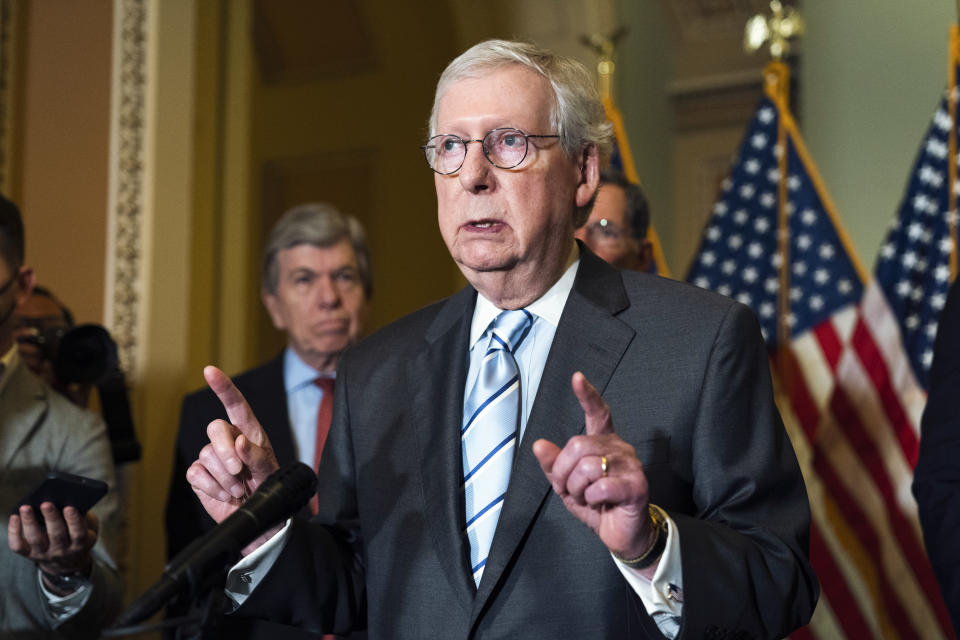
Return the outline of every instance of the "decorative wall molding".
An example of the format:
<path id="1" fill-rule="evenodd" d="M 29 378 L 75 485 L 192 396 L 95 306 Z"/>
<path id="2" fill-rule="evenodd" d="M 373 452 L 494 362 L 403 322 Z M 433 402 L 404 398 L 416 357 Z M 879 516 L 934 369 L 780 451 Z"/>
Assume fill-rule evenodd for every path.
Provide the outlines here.
<path id="1" fill-rule="evenodd" d="M 131 379 L 137 379 L 137 363 L 138 331 L 142 305 L 141 288 L 143 264 L 144 169 L 146 124 L 147 66 L 148 47 L 147 36 L 147 20 L 149 0 L 114 0 L 114 42 L 112 92 L 110 160 L 110 191 L 109 195 L 107 277 L 105 301 L 105 315 L 118 348 L 121 367 Z"/>
<path id="2" fill-rule="evenodd" d="M 667 16 L 668 20 L 672 19 L 685 42 L 728 36 L 741 37 L 747 19 L 756 13 L 769 12 L 769 0 L 669 0 L 663 4 L 668 9 Z M 789 1 L 784 4 L 795 4 Z"/>

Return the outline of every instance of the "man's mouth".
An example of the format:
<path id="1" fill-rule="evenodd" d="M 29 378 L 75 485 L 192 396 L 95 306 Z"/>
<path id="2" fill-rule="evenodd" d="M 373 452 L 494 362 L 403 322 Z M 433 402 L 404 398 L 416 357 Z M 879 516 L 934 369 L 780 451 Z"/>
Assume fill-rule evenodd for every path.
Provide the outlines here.
<path id="1" fill-rule="evenodd" d="M 468 222 L 466 226 L 472 229 L 481 230 L 488 230 L 500 227 L 504 225 L 502 221 L 490 219 L 483 219 Z"/>
<path id="2" fill-rule="evenodd" d="M 338 333 L 346 331 L 349 327 L 349 322 L 344 319 L 342 320 L 339 319 L 335 320 L 326 320 L 313 323 L 313 330 L 318 333 Z"/>

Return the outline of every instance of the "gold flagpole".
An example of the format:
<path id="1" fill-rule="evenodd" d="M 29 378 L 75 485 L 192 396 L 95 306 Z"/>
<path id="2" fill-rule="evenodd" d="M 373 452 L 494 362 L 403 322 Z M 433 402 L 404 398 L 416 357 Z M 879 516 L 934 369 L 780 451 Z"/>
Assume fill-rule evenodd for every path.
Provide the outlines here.
<path id="1" fill-rule="evenodd" d="M 790 314 L 790 238 L 788 208 L 788 166 L 786 117 L 789 112 L 789 88 L 790 72 L 788 66 L 782 62 L 783 56 L 789 52 L 790 40 L 803 34 L 804 24 L 797 11 L 793 7 L 784 8 L 779 0 L 772 0 L 770 4 L 771 16 L 759 14 L 749 19 L 745 27 L 744 48 L 749 53 L 759 50 L 765 43 L 769 43 L 769 52 L 773 59 L 764 69 L 764 91 L 776 107 L 778 115 L 778 218 L 777 237 L 780 262 L 778 266 L 779 284 L 777 300 L 777 344 L 779 354 L 787 354 L 790 336 L 789 318 Z M 781 369 L 787 370 L 781 357 Z"/>
<path id="2" fill-rule="evenodd" d="M 597 68 L 598 76 L 598 87 L 608 120 L 613 124 L 625 176 L 629 181 L 642 187 L 626 134 L 622 117 L 613 100 L 613 80 L 615 69 L 614 57 L 617 42 L 627 34 L 627 27 L 620 27 L 607 36 L 597 34 L 581 36 L 581 43 L 594 51 L 599 57 Z M 659 274 L 670 278 L 670 273 L 660 240 L 652 219 L 647 229 L 647 238 L 652 244 L 654 261 Z"/>
<path id="3" fill-rule="evenodd" d="M 950 266 L 950 276 L 952 281 L 956 278 L 958 266 L 957 261 L 958 224 L 957 197 L 956 189 L 957 181 L 957 91 L 957 67 L 960 62 L 960 32 L 957 25 L 952 25 L 950 30 L 949 41 L 947 97 L 951 128 L 948 137 L 948 146 L 949 152 L 948 159 L 948 209 L 949 215 L 948 222 L 951 241 Z M 960 11 L 960 0 L 958 0 L 958 11 Z"/>

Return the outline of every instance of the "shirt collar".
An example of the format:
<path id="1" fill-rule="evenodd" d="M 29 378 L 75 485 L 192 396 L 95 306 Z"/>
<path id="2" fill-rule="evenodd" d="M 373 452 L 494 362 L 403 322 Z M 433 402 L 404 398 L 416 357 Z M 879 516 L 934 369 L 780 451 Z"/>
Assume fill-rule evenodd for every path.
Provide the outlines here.
<path id="1" fill-rule="evenodd" d="M 304 362 L 292 348 L 287 347 L 284 352 L 284 359 L 283 363 L 284 371 L 284 380 L 285 390 L 288 394 L 304 386 L 311 384 L 319 377 L 325 377 L 336 378 L 335 372 L 327 373 L 322 373 L 317 371 Z"/>
<path id="2" fill-rule="evenodd" d="M 4 354 L 0 358 L 0 391 L 6 386 L 11 373 L 19 362 L 18 347 L 15 341 L 13 346 Z"/>
<path id="3" fill-rule="evenodd" d="M 562 312 L 574 282 L 579 262 L 579 257 L 570 265 L 558 281 L 542 296 L 525 308 L 536 316 L 542 318 L 555 327 L 558 326 Z M 491 302 L 478 292 L 476 305 L 473 317 L 469 344 L 471 349 L 484 334 L 491 323 L 502 310 L 498 308 Z"/>

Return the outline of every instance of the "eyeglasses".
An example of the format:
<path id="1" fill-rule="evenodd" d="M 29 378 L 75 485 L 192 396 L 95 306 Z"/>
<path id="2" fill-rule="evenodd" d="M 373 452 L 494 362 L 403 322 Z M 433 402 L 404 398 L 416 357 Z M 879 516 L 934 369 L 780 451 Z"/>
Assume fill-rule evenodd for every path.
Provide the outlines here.
<path id="1" fill-rule="evenodd" d="M 558 134 L 545 135 L 527 134 L 516 128 L 498 128 L 490 131 L 481 139 L 466 139 L 450 134 L 442 134 L 431 137 L 426 145 L 422 146 L 428 164 L 432 170 L 441 175 L 447 175 L 458 172 L 464 163 L 468 144 L 480 142 L 486 159 L 495 166 L 502 169 L 511 169 L 520 165 L 527 155 L 530 138 L 560 138 Z"/>
<path id="2" fill-rule="evenodd" d="M 591 242 L 599 245 L 612 246 L 618 246 L 631 238 L 630 232 L 605 218 L 603 218 L 586 226 L 587 235 Z"/>

